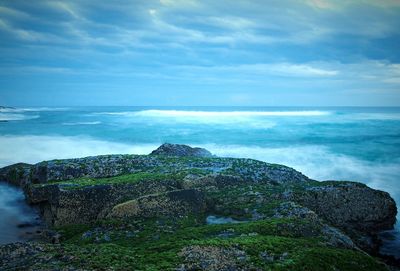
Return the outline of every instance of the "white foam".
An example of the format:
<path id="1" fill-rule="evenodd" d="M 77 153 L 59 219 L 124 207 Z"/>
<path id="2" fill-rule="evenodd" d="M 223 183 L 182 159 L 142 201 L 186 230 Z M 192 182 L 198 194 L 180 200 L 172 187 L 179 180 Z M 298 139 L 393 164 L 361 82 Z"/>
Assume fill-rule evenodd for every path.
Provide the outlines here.
<path id="1" fill-rule="evenodd" d="M 99 140 L 87 137 L 75 136 L 68 137 L 66 136 L 40 136 L 29 135 L 25 136 L 0 136 L 0 167 L 20 162 L 35 163 L 45 160 L 71 158 L 108 154 L 148 154 L 161 144 L 142 144 L 138 145 L 117 143 Z"/>
<path id="2" fill-rule="evenodd" d="M 0 112 L 9 113 L 14 113 L 33 112 L 52 111 L 64 111 L 70 109 L 66 107 L 33 107 L 25 108 L 21 108 L 3 107 L 5 108 L 0 108 Z"/>
<path id="3" fill-rule="evenodd" d="M 97 121 L 94 121 L 90 122 L 66 122 L 61 124 L 64 125 L 69 126 L 84 125 L 98 125 L 102 123 L 103 122 Z"/>
<path id="4" fill-rule="evenodd" d="M 129 112 L 111 113 L 109 114 L 122 115 L 127 115 L 147 117 L 171 117 L 175 118 L 182 117 L 200 118 L 221 117 L 254 117 L 267 116 L 276 117 L 299 116 L 322 116 L 331 114 L 329 111 L 270 111 L 211 111 L 195 111 L 173 110 L 142 110 L 144 111 L 133 112 Z"/>
<path id="5" fill-rule="evenodd" d="M 221 112 L 215 111 L 196 111 L 174 110 L 142 110 L 144 111 L 122 112 L 110 112 L 94 113 L 97 115 L 119 116 L 118 121 L 155 123 L 166 124 L 177 123 L 190 124 L 215 125 L 228 126 L 229 129 L 235 128 L 269 129 L 276 126 L 276 117 L 312 117 L 325 116 L 332 113 L 328 111 L 225 111 Z"/>
<path id="6" fill-rule="evenodd" d="M 359 120 L 400 120 L 400 113 L 356 113 L 358 114 L 354 114 L 350 115 L 351 118 Z"/>
<path id="7" fill-rule="evenodd" d="M 39 116 L 37 115 L 26 115 L 22 114 L 8 113 L 0 113 L 0 121 L 11 121 L 26 120 L 39 118 Z"/>

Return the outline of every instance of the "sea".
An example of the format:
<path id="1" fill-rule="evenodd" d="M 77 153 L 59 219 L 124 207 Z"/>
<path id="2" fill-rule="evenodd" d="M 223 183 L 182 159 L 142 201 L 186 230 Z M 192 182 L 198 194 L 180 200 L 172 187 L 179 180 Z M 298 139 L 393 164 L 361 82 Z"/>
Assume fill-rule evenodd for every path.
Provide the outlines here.
<path id="1" fill-rule="evenodd" d="M 0 108 L 0 167 L 19 162 L 34 163 L 50 159 L 82 157 L 103 154 L 147 154 L 164 142 L 184 144 L 205 148 L 218 156 L 252 158 L 272 163 L 284 164 L 293 168 L 316 180 L 348 180 L 362 182 L 373 188 L 389 192 L 396 201 L 400 205 L 400 107 L 156 107 L 58 107 Z M 382 252 L 400 257 L 400 228 L 398 223 L 395 229 L 384 233 L 385 243 Z M 22 195 L 8 187 L 0 187 L 0 216 L 5 217 L 4 206 L 14 205 L 10 195 L 15 195 L 15 201 L 19 200 Z M 4 222 L 0 222 L 0 236 L 11 234 Z M 4 238 L 0 238 L 0 243 L 5 243 Z"/>

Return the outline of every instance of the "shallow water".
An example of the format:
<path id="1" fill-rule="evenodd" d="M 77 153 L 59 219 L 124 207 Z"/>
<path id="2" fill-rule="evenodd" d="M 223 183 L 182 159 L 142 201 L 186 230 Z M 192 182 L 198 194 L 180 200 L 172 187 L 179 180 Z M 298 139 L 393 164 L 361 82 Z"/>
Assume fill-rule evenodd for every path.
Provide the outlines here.
<path id="1" fill-rule="evenodd" d="M 37 211 L 28 205 L 25 200 L 23 192 L 19 189 L 0 182 L 0 229 L 0 244 L 5 244 L 14 242 L 30 240 L 34 237 L 40 225 Z"/>
<path id="2" fill-rule="evenodd" d="M 209 215 L 211 216 L 207 216 L 206 221 L 206 223 L 210 225 L 217 224 L 224 224 L 237 223 L 241 223 L 241 221 L 236 220 L 230 217 L 224 217 Z"/>

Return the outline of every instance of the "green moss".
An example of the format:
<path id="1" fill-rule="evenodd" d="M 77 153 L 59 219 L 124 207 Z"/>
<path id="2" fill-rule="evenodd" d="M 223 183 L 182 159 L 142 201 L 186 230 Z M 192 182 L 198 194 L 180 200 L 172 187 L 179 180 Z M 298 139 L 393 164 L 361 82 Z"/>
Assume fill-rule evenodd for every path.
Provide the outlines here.
<path id="1" fill-rule="evenodd" d="M 8 173 L 8 178 L 13 182 L 17 181 L 18 179 L 18 173 L 16 168 L 12 168 Z"/>
<path id="2" fill-rule="evenodd" d="M 139 172 L 137 173 L 129 174 L 112 177 L 106 178 L 79 178 L 70 180 L 50 181 L 45 184 L 37 184 L 34 186 L 43 186 L 56 184 L 65 186 L 64 189 L 76 189 L 81 188 L 87 186 L 99 185 L 112 184 L 119 184 L 136 183 L 142 181 L 158 181 L 170 179 L 179 179 L 183 177 L 176 174 L 169 174 L 146 172 Z"/>
<path id="3" fill-rule="evenodd" d="M 384 266 L 372 258 L 363 253 L 356 251 L 327 247 L 318 236 L 310 238 L 304 238 L 284 229 L 286 225 L 311 225 L 309 221 L 292 219 L 272 219 L 245 223 L 216 225 L 203 225 L 204 216 L 179 219 L 154 219 L 133 221 L 111 220 L 100 221 L 91 226 L 69 226 L 62 229 L 64 236 L 62 247 L 63 255 L 68 257 L 68 262 L 61 263 L 57 262 L 57 267 L 66 266 L 91 270 L 175 270 L 184 260 L 178 255 L 182 249 L 192 245 L 203 246 L 230 247 L 245 251 L 248 258 L 246 264 L 264 270 L 386 270 Z M 81 238 L 83 233 L 89 229 L 100 229 L 101 235 L 105 232 L 112 238 L 109 242 L 104 241 L 98 242 L 95 237 L 87 241 Z M 262 256 L 264 252 L 273 257 L 274 261 L 266 261 Z M 132 236 L 127 236 L 126 232 L 135 232 Z M 55 257 L 56 252 L 45 252 Z M 227 232 L 231 235 L 223 235 Z"/>

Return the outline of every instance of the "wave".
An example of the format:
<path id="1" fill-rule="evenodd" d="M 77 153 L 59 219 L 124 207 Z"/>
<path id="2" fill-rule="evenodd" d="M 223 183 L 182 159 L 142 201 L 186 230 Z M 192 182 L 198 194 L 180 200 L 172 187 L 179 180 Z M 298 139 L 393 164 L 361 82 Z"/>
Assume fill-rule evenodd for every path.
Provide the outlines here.
<path id="1" fill-rule="evenodd" d="M 101 121 L 93 121 L 91 122 L 65 122 L 61 124 L 64 125 L 69 126 L 84 125 L 98 125 L 102 123 Z"/>
<path id="2" fill-rule="evenodd" d="M 8 113 L 0 113 L 0 121 L 13 121 L 26 120 L 39 118 L 39 116 L 37 115 L 26 115 L 22 114 Z"/>
<path id="3" fill-rule="evenodd" d="M 400 113 L 359 113 L 353 115 L 353 118 L 359 120 L 400 120 Z"/>
<path id="4" fill-rule="evenodd" d="M 276 120 L 272 117 L 310 117 L 325 116 L 332 113 L 328 111 L 220 111 L 193 111 L 171 110 L 142 110 L 144 111 L 112 112 L 93 113 L 96 115 L 100 115 L 117 116 L 122 117 L 117 121 L 154 123 L 167 124 L 176 123 L 191 124 L 214 125 L 229 125 L 229 128 L 235 128 L 269 129 L 276 126 Z"/>
<path id="5" fill-rule="evenodd" d="M 307 111 L 196 111 L 174 110 L 142 110 L 144 111 L 130 112 L 122 112 L 110 113 L 108 114 L 123 115 L 137 116 L 148 117 L 171 117 L 175 118 L 182 117 L 206 118 L 213 117 L 251 117 L 268 116 L 275 117 L 298 116 L 323 116 L 332 114 L 328 111 L 319 111 L 315 110 Z"/>
<path id="6" fill-rule="evenodd" d="M 5 107 L 1 107 L 0 110 L 0 112 L 7 113 L 18 113 L 29 112 L 56 111 L 64 111 L 70 109 L 66 107 L 37 107 L 21 108 Z"/>

